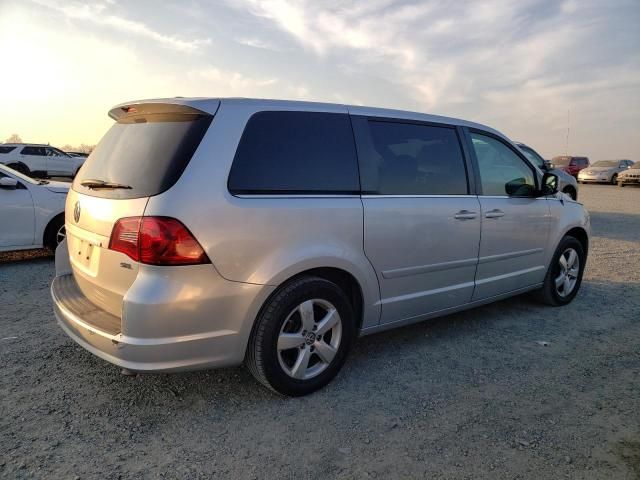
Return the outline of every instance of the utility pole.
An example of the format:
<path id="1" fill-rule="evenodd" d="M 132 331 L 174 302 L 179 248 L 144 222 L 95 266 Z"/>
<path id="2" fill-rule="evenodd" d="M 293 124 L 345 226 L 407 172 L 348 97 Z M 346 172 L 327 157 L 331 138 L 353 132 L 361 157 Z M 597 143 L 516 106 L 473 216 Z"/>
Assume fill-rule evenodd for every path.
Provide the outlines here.
<path id="1" fill-rule="evenodd" d="M 566 150 L 565 155 L 569 156 L 569 145 L 570 125 L 570 109 L 568 109 L 567 114 L 567 124 L 566 143 Z"/>

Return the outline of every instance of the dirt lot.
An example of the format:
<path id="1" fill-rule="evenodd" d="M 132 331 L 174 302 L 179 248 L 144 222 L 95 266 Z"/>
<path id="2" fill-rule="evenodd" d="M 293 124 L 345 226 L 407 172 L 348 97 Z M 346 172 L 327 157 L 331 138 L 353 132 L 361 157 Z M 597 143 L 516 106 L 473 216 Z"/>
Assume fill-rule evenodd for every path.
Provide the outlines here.
<path id="1" fill-rule="evenodd" d="M 570 306 L 553 309 L 521 297 L 421 324 L 360 339 L 341 375 L 325 390 L 303 399 L 281 399 L 259 386 L 243 368 L 175 375 L 121 376 L 118 369 L 89 354 L 66 337 L 54 322 L 48 288 L 55 269 L 51 257 L 0 264 L 0 478 L 437 478 L 575 478 L 640 479 L 640 189 L 590 185 L 581 187 L 581 198 L 592 213 L 593 239 L 582 291 Z"/>

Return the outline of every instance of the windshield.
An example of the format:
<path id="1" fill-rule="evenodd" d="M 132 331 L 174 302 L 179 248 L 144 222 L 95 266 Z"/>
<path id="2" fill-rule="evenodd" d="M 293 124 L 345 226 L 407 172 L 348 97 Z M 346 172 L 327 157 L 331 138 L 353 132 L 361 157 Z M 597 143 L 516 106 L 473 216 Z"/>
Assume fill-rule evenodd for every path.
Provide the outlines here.
<path id="1" fill-rule="evenodd" d="M 529 147 L 524 145 L 519 145 L 519 147 L 525 155 L 529 161 L 535 165 L 540 168 L 544 168 L 544 160 L 536 151 Z"/>
<path id="2" fill-rule="evenodd" d="M 590 166 L 595 167 L 617 167 L 619 163 L 619 161 L 615 160 L 600 160 L 602 161 L 597 161 L 592 165 Z"/>
<path id="3" fill-rule="evenodd" d="M 2 164 L 0 164 L 0 173 L 6 173 L 11 175 L 19 179 L 27 182 L 31 184 L 36 185 L 43 183 L 33 179 L 13 169 Z"/>
<path id="4" fill-rule="evenodd" d="M 84 194 L 106 198 L 129 199 L 156 195 L 169 189 L 178 179 L 186 167 L 204 135 L 212 119 L 209 115 L 177 113 L 156 113 L 152 114 L 130 116 L 117 121 L 105 135 L 87 159 L 74 180 L 73 189 Z M 97 182 L 123 185 L 130 188 L 91 188 Z"/>
<path id="5" fill-rule="evenodd" d="M 569 156 L 557 156 L 559 157 L 554 157 L 552 160 L 552 164 L 555 166 L 568 166 L 573 158 Z"/>

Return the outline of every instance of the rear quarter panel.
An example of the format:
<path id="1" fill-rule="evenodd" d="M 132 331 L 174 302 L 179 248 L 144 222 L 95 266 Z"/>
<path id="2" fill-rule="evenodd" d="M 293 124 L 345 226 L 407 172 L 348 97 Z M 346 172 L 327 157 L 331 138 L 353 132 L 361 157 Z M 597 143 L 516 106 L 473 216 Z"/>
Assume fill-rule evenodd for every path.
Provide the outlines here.
<path id="1" fill-rule="evenodd" d="M 376 325 L 379 320 L 379 291 L 376 274 L 363 252 L 363 210 L 360 196 L 325 197 L 293 196 L 284 197 L 264 196 L 235 197 L 228 192 L 227 179 L 237 146 L 247 121 L 256 111 L 275 110 L 310 110 L 301 105 L 298 109 L 290 104 L 282 107 L 272 103 L 264 107 L 223 100 L 210 128 L 178 182 L 167 192 L 149 199 L 145 215 L 162 215 L 174 217 L 183 222 L 200 242 L 220 275 L 230 281 L 276 286 L 299 273 L 312 268 L 325 267 L 340 268 L 350 273 L 359 281 L 364 300 L 364 326 Z M 346 106 L 322 106 L 312 111 L 347 113 Z"/>

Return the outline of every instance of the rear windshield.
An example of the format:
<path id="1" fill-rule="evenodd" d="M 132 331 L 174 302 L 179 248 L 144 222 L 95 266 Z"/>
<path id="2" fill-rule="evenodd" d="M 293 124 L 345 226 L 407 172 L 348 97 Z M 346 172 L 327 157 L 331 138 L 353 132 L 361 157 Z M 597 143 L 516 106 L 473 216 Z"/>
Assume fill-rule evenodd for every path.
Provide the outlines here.
<path id="1" fill-rule="evenodd" d="M 208 115 L 177 113 L 155 113 L 153 114 L 129 116 L 121 119 L 111 127 L 87 159 L 75 179 L 73 185 L 74 190 L 88 195 L 105 198 L 124 199 L 138 198 L 156 195 L 169 189 L 180 177 L 211 123 L 212 116 Z M 90 180 L 125 185 L 131 188 L 108 189 L 104 188 L 90 188 L 80 185 Z"/>
<path id="2" fill-rule="evenodd" d="M 525 155 L 529 161 L 540 168 L 543 168 L 545 161 L 536 151 L 529 147 L 524 145 L 518 145 L 520 149 Z"/>
<path id="3" fill-rule="evenodd" d="M 615 160 L 600 160 L 602 161 L 597 161 L 591 166 L 596 167 L 617 167 L 619 163 L 619 161 Z"/>

